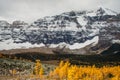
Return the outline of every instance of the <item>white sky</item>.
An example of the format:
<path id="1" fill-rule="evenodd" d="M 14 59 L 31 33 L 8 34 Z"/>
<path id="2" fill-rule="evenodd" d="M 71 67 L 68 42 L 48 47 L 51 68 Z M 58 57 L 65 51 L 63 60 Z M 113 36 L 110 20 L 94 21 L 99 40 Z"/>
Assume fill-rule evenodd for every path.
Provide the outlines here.
<path id="1" fill-rule="evenodd" d="M 22 20 L 26 22 L 30 23 L 42 17 L 47 16 L 51 16 L 57 14 L 59 14 L 63 12 L 67 12 L 73 10 L 80 10 L 97 9 L 98 7 L 102 7 L 109 8 L 115 11 L 120 12 L 120 0 L 0 0 L 0 20 L 8 20 L 6 21 L 11 22 L 15 20 Z"/>

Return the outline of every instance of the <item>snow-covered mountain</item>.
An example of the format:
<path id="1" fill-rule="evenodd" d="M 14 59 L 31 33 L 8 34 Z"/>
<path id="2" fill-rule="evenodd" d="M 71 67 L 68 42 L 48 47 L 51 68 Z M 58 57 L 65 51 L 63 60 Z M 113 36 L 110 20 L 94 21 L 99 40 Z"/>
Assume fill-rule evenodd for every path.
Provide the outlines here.
<path id="1" fill-rule="evenodd" d="M 120 40 L 120 14 L 119 14 L 116 12 L 107 8 L 100 8 L 96 10 L 84 11 L 76 11 L 66 12 L 58 15 L 52 16 L 46 16 L 48 17 L 41 18 L 35 21 L 31 24 L 29 25 L 23 21 L 15 21 L 11 24 L 5 21 L 0 21 L 0 48 L 1 50 L 6 49 L 20 48 L 37 47 L 45 46 L 50 47 L 65 47 L 71 49 L 79 49 L 89 45 L 91 45 L 91 48 L 89 48 L 93 50 L 97 50 L 100 48 L 105 48 L 109 46 L 112 42 L 114 40 Z M 14 43 L 14 47 L 13 45 Z"/>

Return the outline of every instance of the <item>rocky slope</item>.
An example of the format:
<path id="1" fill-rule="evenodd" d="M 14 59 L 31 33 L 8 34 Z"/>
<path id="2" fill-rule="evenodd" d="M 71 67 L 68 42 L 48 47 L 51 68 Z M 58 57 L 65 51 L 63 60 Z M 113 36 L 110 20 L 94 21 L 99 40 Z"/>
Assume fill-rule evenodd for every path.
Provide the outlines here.
<path id="1" fill-rule="evenodd" d="M 119 57 L 120 53 L 120 44 L 116 43 L 112 45 L 107 49 L 100 54 L 104 55 L 118 55 Z"/>
<path id="2" fill-rule="evenodd" d="M 95 51 L 97 50 L 104 49 L 111 45 L 114 40 L 120 40 L 120 14 L 118 14 L 118 13 L 106 8 L 99 8 L 98 10 L 82 11 L 75 11 L 67 12 L 57 15 L 53 16 L 49 16 L 42 18 L 39 19 L 35 21 L 31 24 L 29 25 L 23 21 L 15 21 L 11 24 L 5 21 L 0 21 L 0 46 L 1 50 L 6 49 L 24 48 L 35 47 L 43 47 L 43 46 L 55 48 L 56 47 L 63 48 L 76 49 L 80 49 L 85 47 L 86 46 L 90 45 L 89 50 Z"/>

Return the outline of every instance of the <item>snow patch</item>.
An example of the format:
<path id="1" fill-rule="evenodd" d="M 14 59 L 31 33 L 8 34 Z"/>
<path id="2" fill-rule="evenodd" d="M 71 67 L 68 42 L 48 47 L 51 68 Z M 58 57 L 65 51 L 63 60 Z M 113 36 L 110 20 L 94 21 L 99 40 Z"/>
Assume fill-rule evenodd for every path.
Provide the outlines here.
<path id="1" fill-rule="evenodd" d="M 79 16 L 77 19 L 80 25 L 85 26 L 87 24 L 87 20 L 85 20 L 84 16 Z"/>
<path id="2" fill-rule="evenodd" d="M 75 26 L 77 26 L 76 23 L 72 22 L 68 25 L 70 26 L 65 27 L 65 31 L 68 31 L 66 30 L 71 31 L 77 31 L 79 29 Z"/>
<path id="3" fill-rule="evenodd" d="M 106 8 L 104 9 L 107 16 L 108 15 L 116 15 L 118 13 L 110 9 Z"/>
<path id="4" fill-rule="evenodd" d="M 45 46 L 43 43 L 39 44 L 32 44 L 28 42 L 24 43 L 14 43 L 12 39 L 10 39 L 3 42 L 0 42 L 0 50 L 7 50 L 14 49 L 27 48 L 37 47 L 41 47 Z"/>
<path id="5" fill-rule="evenodd" d="M 81 43 L 75 43 L 72 45 L 68 44 L 63 42 L 63 43 L 56 44 L 52 44 L 48 47 L 53 48 L 60 47 L 60 46 L 64 47 L 65 45 L 66 48 L 73 49 L 79 49 L 91 44 L 93 45 L 94 46 L 98 43 L 99 37 L 97 36 L 96 35 L 93 39 L 89 40 L 85 41 L 87 42 Z M 92 43 L 93 43 L 94 44 L 92 44 Z"/>
<path id="6" fill-rule="evenodd" d="M 91 11 L 89 12 L 85 15 L 90 16 L 92 16 L 90 17 L 96 16 L 96 12 L 95 11 Z"/>
<path id="7" fill-rule="evenodd" d="M 91 40 L 87 40 L 86 42 L 82 43 L 74 43 L 73 45 L 69 45 L 69 48 L 72 49 L 79 49 L 84 47 L 93 43 L 95 45 L 98 43 L 99 37 L 97 36 L 95 37 Z"/>
<path id="8" fill-rule="evenodd" d="M 112 40 L 112 43 L 119 43 L 120 45 L 120 40 Z"/>

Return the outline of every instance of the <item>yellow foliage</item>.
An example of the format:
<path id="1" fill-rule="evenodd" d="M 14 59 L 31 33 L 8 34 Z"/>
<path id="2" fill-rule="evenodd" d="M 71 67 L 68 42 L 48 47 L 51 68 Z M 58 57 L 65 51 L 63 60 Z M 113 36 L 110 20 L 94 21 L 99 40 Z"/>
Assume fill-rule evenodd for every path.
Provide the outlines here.
<path id="1" fill-rule="evenodd" d="M 81 67 L 74 65 L 70 65 L 70 64 L 69 62 L 63 63 L 63 62 L 62 60 L 57 68 L 56 66 L 56 69 L 54 71 L 50 72 L 50 77 L 51 79 L 64 80 L 120 80 L 120 66 L 109 67 L 105 66 L 100 68 L 96 68 L 95 66 L 86 66 L 88 67 L 84 66 L 83 67 L 79 66 Z"/>
<path id="2" fill-rule="evenodd" d="M 11 70 L 8 71 L 12 74 L 13 77 L 17 72 L 17 70 L 15 69 Z"/>
<path id="3" fill-rule="evenodd" d="M 34 66 L 34 71 L 36 76 L 42 78 L 44 73 L 44 71 L 40 62 L 40 60 L 36 60 L 35 67 Z"/>
<path id="4" fill-rule="evenodd" d="M 46 79 L 51 80 L 120 80 L 120 66 L 114 66 L 110 67 L 108 66 L 104 66 L 100 68 L 98 68 L 93 65 L 94 66 L 80 66 L 72 65 L 68 62 L 65 62 L 61 61 L 59 65 L 60 66 L 57 66 L 54 70 L 50 72 L 47 79 L 45 77 L 43 74 L 44 71 L 42 67 L 41 66 L 40 60 L 36 60 L 35 67 L 35 74 L 39 76 L 41 80 L 48 80 Z"/>

